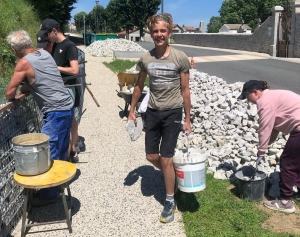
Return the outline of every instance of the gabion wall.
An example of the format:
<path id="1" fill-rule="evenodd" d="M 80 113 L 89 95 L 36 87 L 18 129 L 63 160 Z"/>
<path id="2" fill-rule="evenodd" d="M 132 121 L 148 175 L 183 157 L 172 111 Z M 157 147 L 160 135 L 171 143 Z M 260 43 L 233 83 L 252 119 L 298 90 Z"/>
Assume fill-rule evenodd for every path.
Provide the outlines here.
<path id="1" fill-rule="evenodd" d="M 12 139 L 16 136 L 23 134 L 35 132 L 40 132 L 41 128 L 43 124 L 42 115 L 39 110 L 36 103 L 32 97 L 33 96 L 29 96 L 23 101 L 16 101 L 14 106 L 0 114 L 0 222 L 1 226 L 0 237 L 6 237 L 16 225 L 22 213 L 23 198 L 22 193 L 23 189 L 14 182 L 13 175 L 15 171 L 15 167 L 12 147 L 13 149 Z"/>
<path id="2" fill-rule="evenodd" d="M 23 188 L 19 186 L 14 182 L 13 175 L 15 171 L 15 166 L 13 154 L 13 148 L 12 139 L 16 136 L 28 133 L 39 133 L 43 125 L 43 116 L 31 94 L 23 101 L 16 100 L 13 107 L 0 114 L 0 237 L 7 237 L 12 231 L 20 219 L 22 214 L 23 196 Z M 78 49 L 79 73 L 80 76 L 76 78 L 77 84 L 82 84 L 76 88 L 80 91 L 81 97 L 80 104 L 78 109 L 79 117 L 81 117 L 83 106 L 85 86 L 85 54 L 82 50 Z"/>

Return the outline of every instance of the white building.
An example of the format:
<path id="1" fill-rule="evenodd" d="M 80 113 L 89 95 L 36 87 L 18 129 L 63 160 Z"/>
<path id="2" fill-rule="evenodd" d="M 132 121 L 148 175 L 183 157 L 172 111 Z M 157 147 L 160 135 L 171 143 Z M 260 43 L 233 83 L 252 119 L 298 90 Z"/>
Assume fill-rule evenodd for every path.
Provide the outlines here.
<path id="1" fill-rule="evenodd" d="M 219 33 L 251 33 L 251 28 L 246 24 L 225 24 L 219 29 Z"/>

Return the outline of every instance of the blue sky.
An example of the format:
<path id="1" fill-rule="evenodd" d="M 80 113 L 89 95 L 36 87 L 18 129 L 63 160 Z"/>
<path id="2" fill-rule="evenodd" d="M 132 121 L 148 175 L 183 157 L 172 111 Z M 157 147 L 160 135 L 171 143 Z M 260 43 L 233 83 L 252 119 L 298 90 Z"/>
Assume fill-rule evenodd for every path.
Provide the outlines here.
<path id="1" fill-rule="evenodd" d="M 196 28 L 199 27 L 200 21 L 204 21 L 206 27 L 209 21 L 212 16 L 219 16 L 219 10 L 222 4 L 223 0 L 164 0 L 164 12 L 172 13 L 173 19 L 173 23 L 177 24 L 181 26 L 184 24 L 186 26 L 192 26 Z M 82 11 L 89 13 L 93 8 L 96 4 L 94 0 L 78 0 L 76 4 L 74 4 L 75 9 L 71 13 L 72 18 L 76 14 Z M 99 0 L 99 5 L 102 5 L 105 9 L 110 0 Z"/>

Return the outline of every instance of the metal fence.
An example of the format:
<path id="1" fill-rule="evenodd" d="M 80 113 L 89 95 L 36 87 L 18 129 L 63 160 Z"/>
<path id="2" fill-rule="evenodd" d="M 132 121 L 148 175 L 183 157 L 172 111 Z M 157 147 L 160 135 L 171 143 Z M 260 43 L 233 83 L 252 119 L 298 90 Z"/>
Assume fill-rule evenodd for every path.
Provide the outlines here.
<path id="1" fill-rule="evenodd" d="M 23 198 L 22 193 L 23 189 L 14 182 L 13 176 L 15 169 L 13 154 L 12 138 L 19 135 L 34 132 L 40 132 L 43 122 L 42 115 L 37 106 L 37 105 L 32 96 L 28 96 L 24 101 L 17 100 L 12 108 L 8 109 L 0 114 L 0 218 L 1 228 L 0 237 L 6 237 L 16 225 L 22 213 Z"/>

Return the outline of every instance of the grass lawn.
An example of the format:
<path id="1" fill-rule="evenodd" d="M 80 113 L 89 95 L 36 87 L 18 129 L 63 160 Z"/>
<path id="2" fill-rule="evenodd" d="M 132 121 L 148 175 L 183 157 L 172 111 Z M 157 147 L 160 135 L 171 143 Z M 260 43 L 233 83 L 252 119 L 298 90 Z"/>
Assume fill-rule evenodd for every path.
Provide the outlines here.
<path id="1" fill-rule="evenodd" d="M 293 237 L 300 236 L 300 214 L 297 213 L 288 215 L 284 213 L 273 211 L 263 207 L 262 201 L 258 202 L 251 202 L 239 198 L 237 192 L 237 188 L 228 181 L 214 179 L 212 174 L 207 174 L 206 185 L 206 189 L 196 193 L 186 193 L 178 191 L 175 197 L 178 203 L 178 209 L 182 212 L 185 229 L 187 237 Z M 121 60 L 117 59 L 110 63 L 103 63 L 114 72 L 121 72 L 134 66 L 136 62 L 128 60 Z M 270 227 L 273 223 L 273 228 L 263 228 L 263 226 Z M 296 202 L 297 209 L 299 208 Z M 298 235 L 293 233 L 299 233 Z"/>
<path id="2" fill-rule="evenodd" d="M 116 59 L 109 63 L 105 62 L 103 64 L 105 65 L 114 72 L 121 72 L 125 71 L 125 70 L 130 68 L 137 64 L 137 61 L 125 60 L 120 59 Z"/>
<path id="3" fill-rule="evenodd" d="M 214 179 L 212 174 L 207 174 L 206 189 L 196 193 L 184 193 L 179 191 L 176 196 L 178 201 L 178 209 L 182 212 L 183 218 L 183 222 L 185 226 L 186 235 L 189 237 L 208 237 L 212 236 L 219 237 L 225 237 L 229 236 L 236 237 L 278 237 L 299 236 L 299 235 L 287 233 L 290 229 L 286 229 L 286 233 L 276 233 L 263 228 L 262 225 L 268 218 L 276 212 L 263 207 L 262 201 L 260 202 L 251 202 L 239 198 L 236 189 L 238 189 L 227 181 Z M 280 213 L 282 219 L 288 214 Z"/>
<path id="4" fill-rule="evenodd" d="M 116 59 L 109 63 L 106 62 L 102 63 L 105 65 L 114 72 L 121 72 L 125 71 L 125 70 L 130 68 L 137 64 L 137 61 L 125 60 L 120 59 Z M 147 77 L 145 81 L 145 85 L 149 87 L 149 77 Z"/>

